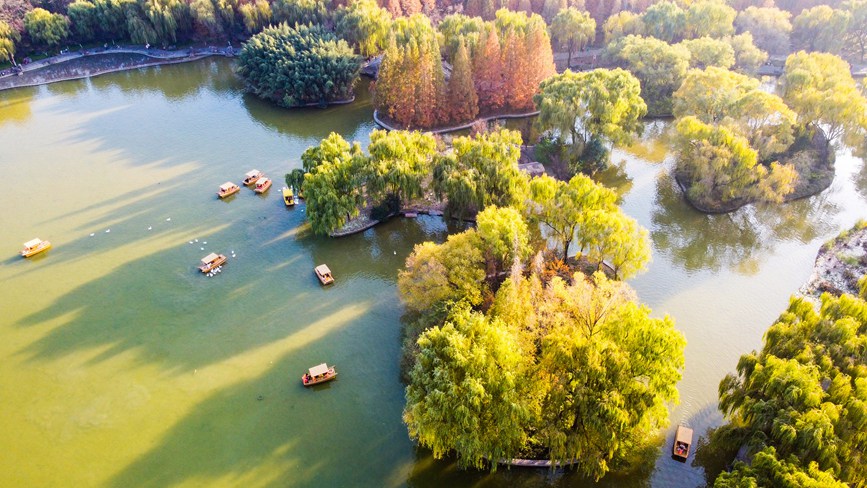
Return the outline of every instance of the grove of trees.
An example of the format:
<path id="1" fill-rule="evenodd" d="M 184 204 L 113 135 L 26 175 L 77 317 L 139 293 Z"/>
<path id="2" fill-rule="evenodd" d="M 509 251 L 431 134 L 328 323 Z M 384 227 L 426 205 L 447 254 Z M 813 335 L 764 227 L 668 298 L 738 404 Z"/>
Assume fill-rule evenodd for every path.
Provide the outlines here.
<path id="1" fill-rule="evenodd" d="M 766 332 L 762 350 L 741 356 L 737 366 L 737 374 L 730 374 L 720 384 L 720 407 L 729 423 L 714 432 L 710 440 L 728 450 L 733 469 L 716 477 L 715 488 L 750 486 L 814 486 L 831 487 L 862 486 L 867 478 L 867 466 L 864 462 L 867 445 L 867 362 L 864 351 L 867 340 L 867 283 L 862 277 L 860 296 L 823 294 L 818 309 L 804 298 L 792 298 L 788 308 Z M 747 461 L 734 461 L 733 455 L 742 446 L 746 447 Z"/>
<path id="2" fill-rule="evenodd" d="M 269 27 L 252 37 L 244 46 L 240 53 L 237 72 L 244 80 L 248 90 L 254 94 L 284 107 L 295 107 L 313 104 L 324 106 L 330 103 L 351 99 L 353 87 L 358 78 L 361 62 L 346 42 L 319 25 L 296 24 L 293 28 L 284 23 L 277 26 Z"/>
<path id="3" fill-rule="evenodd" d="M 445 17 L 437 33 L 427 16 L 419 15 L 397 19 L 392 26 L 375 90 L 374 104 L 380 116 L 399 126 L 409 128 L 431 128 L 472 122 L 479 114 L 484 116 L 506 112 L 525 112 L 533 109 L 533 97 L 541 81 L 554 74 L 553 56 L 547 26 L 540 16 L 502 9 L 497 11 L 495 20 L 484 22 L 477 18 L 456 15 Z M 447 84 L 442 62 L 442 53 L 452 68 Z M 576 38 L 566 43 L 582 42 Z"/>
<path id="4" fill-rule="evenodd" d="M 411 437 L 432 450 L 435 457 L 455 454 L 461 466 L 496 468 L 496 463 L 532 449 L 557 462 L 575 461 L 575 470 L 598 479 L 611 470 L 627 469 L 637 450 L 654 449 L 654 436 L 667 422 L 667 405 L 677 400 L 676 384 L 682 372 L 684 340 L 669 318 L 652 318 L 649 308 L 637 303 L 631 288 L 599 271 L 592 274 L 571 271 L 556 255 L 566 256 L 571 242 L 580 243 L 579 257 L 592 263 L 611 262 L 622 278 L 637 274 L 649 258 L 648 234 L 617 208 L 615 193 L 580 174 L 567 183 L 547 177 L 531 179 L 529 198 L 522 207 L 490 205 L 476 215 L 477 227 L 448 237 L 444 244 L 425 243 L 417 245 L 398 277 L 398 287 L 406 306 L 420 317 L 410 328 L 406 347 L 410 360 L 404 417 Z M 557 247 L 549 250 L 544 231 L 556 237 Z"/>

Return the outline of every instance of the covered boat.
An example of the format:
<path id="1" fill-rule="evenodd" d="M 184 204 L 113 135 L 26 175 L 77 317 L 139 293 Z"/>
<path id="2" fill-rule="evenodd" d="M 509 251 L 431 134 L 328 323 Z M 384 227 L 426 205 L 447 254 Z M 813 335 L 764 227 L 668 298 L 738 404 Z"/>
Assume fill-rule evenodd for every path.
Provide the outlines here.
<path id="1" fill-rule="evenodd" d="M 316 366 L 309 368 L 308 372 L 301 376 L 303 386 L 310 386 L 335 379 L 338 373 L 335 370 L 334 366 L 329 367 L 325 362 Z"/>
<path id="2" fill-rule="evenodd" d="M 264 177 L 259 178 L 254 189 L 254 192 L 259 193 L 263 193 L 269 189 L 272 185 L 272 181 L 268 178 L 263 176 Z"/>
<path id="3" fill-rule="evenodd" d="M 243 182 L 244 185 L 251 185 L 257 182 L 260 178 L 264 176 L 264 173 L 256 169 L 246 172 Z"/>
<path id="4" fill-rule="evenodd" d="M 296 204 L 294 194 L 292 189 L 284 187 L 282 190 L 283 199 L 286 206 L 293 206 Z"/>
<path id="5" fill-rule="evenodd" d="M 327 265 L 323 264 L 322 265 L 316 266 L 314 270 L 318 278 L 323 285 L 327 285 L 333 283 L 334 279 L 330 270 Z"/>
<path id="6" fill-rule="evenodd" d="M 233 194 L 240 190 L 239 186 L 231 182 L 226 182 L 219 187 L 217 194 L 220 198 L 224 198 Z"/>
<path id="7" fill-rule="evenodd" d="M 51 243 L 47 240 L 43 241 L 37 237 L 23 244 L 23 250 L 20 252 L 21 256 L 27 258 L 46 250 L 51 247 Z"/>
<path id="8" fill-rule="evenodd" d="M 688 458 L 693 435 L 693 429 L 680 425 L 677 429 L 673 446 L 673 457 L 680 460 L 684 461 Z"/>
<path id="9" fill-rule="evenodd" d="M 201 266 L 199 266 L 200 271 L 204 273 L 208 273 L 221 266 L 227 261 L 227 257 L 225 255 L 213 253 L 210 254 L 201 259 Z"/>

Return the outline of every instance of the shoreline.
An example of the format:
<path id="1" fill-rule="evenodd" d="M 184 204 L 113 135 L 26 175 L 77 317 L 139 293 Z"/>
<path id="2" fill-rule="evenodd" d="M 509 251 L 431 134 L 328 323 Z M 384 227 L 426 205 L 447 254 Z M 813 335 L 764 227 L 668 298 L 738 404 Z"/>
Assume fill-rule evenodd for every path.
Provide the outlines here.
<path id="1" fill-rule="evenodd" d="M 418 129 L 399 128 L 383 121 L 379 115 L 377 110 L 373 110 L 373 119 L 376 124 L 385 129 L 390 131 L 409 130 L 420 130 L 418 131 L 434 134 L 443 134 L 471 128 L 475 124 L 479 122 L 487 122 L 491 120 L 506 119 L 512 119 L 525 118 L 537 115 L 541 112 L 537 110 L 520 114 L 508 114 L 494 115 L 486 117 L 480 117 L 468 123 L 460 125 L 428 130 Z"/>
<path id="2" fill-rule="evenodd" d="M 822 294 L 826 292 L 838 296 L 844 293 L 858 296 L 859 292 L 858 280 L 867 273 L 867 222 L 859 221 L 855 226 L 841 233 L 822 245 L 817 253 L 812 271 L 808 280 L 798 289 L 797 294 L 818 303 Z"/>
<path id="3" fill-rule="evenodd" d="M 78 80 L 115 72 L 126 71 L 146 67 L 185 63 L 199 60 L 214 56 L 234 57 L 237 50 L 231 47 L 221 48 L 207 47 L 176 50 L 147 49 L 143 47 L 119 47 L 114 48 L 86 50 L 50 57 L 25 65 L 20 65 L 21 72 L 8 71 L 0 77 L 0 91 L 45 85 L 58 82 Z M 118 65 L 99 67 L 98 63 L 100 59 L 112 55 L 137 55 L 145 58 Z M 71 68 L 72 74 L 50 74 L 41 78 L 49 68 Z"/>

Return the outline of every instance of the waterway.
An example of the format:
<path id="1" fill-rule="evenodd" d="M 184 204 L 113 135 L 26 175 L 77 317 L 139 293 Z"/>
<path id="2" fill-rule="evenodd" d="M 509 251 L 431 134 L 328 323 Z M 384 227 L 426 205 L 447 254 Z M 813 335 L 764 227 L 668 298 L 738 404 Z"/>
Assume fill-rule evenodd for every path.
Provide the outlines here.
<path id="1" fill-rule="evenodd" d="M 279 195 L 283 174 L 299 166 L 302 151 L 334 131 L 365 145 L 372 130 L 370 98 L 362 84 L 355 104 L 322 110 L 283 111 L 243 94 L 227 60 L 211 60 L 120 73 L 39 87 L 0 92 L 0 170 L 5 186 L 0 203 L 0 486 L 379 486 L 595 486 L 571 473 L 500 469 L 496 474 L 459 471 L 453 461 L 437 461 L 411 444 L 401 419 L 403 388 L 398 374 L 402 309 L 395 288 L 395 275 L 416 242 L 442 239 L 450 229 L 437 217 L 393 221 L 362 234 L 338 240 L 313 237 L 304 222 L 304 206 L 285 209 Z M 861 160 L 841 150 L 832 188 L 817 196 L 782 206 L 746 208 L 729 215 L 707 216 L 694 211 L 681 199 L 667 175 L 671 162 L 665 149 L 665 124 L 652 124 L 643 142 L 613 155 L 618 167 L 602 179 L 622 192 L 623 209 L 651 231 L 654 253 L 648 271 L 630 282 L 657 315 L 670 314 L 689 340 L 680 404 L 674 408 L 658 457 L 630 476 L 605 478 L 603 486 L 699 486 L 705 481 L 700 467 L 678 463 L 662 453 L 680 422 L 702 431 L 722 421 L 716 410 L 717 383 L 736 366 L 739 355 L 761 345 L 761 335 L 808 276 L 819 245 L 867 214 L 867 173 Z M 247 189 L 223 202 L 214 193 L 225 180 L 238 181 L 253 167 L 275 178 L 274 188 L 262 197 Z M 298 380 L 305 368 L 324 361 L 338 365 L 339 380 L 317 389 L 304 389 Z M 222 273 L 209 279 L 194 269 L 199 259 L 211 251 L 230 255 Z M 51 240 L 55 248 L 31 260 L 16 256 L 21 244 L 36 236 Z M 328 262 L 337 284 L 321 289 L 311 269 Z"/>

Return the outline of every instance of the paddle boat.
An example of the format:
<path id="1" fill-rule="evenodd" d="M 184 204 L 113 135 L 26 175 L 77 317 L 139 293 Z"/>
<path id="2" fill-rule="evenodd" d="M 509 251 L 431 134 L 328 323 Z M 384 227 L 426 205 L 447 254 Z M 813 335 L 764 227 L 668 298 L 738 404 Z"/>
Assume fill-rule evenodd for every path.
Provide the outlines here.
<path id="1" fill-rule="evenodd" d="M 261 194 L 268 190 L 271 187 L 272 183 L 271 179 L 264 176 L 257 180 L 254 192 Z"/>
<path id="2" fill-rule="evenodd" d="M 241 187 L 231 182 L 226 182 L 220 186 L 217 195 L 221 198 L 225 198 L 239 191 Z"/>
<path id="3" fill-rule="evenodd" d="M 672 453 L 674 458 L 682 461 L 686 461 L 689 453 L 693 435 L 693 429 L 680 425 L 677 429 L 674 441 Z"/>
<path id="4" fill-rule="evenodd" d="M 254 169 L 245 174 L 245 177 L 242 183 L 247 186 L 251 185 L 255 183 L 264 176 L 264 173 L 258 170 Z"/>
<path id="5" fill-rule="evenodd" d="M 283 187 L 282 192 L 283 198 L 286 206 L 294 206 L 296 203 L 292 188 Z"/>
<path id="6" fill-rule="evenodd" d="M 323 285 L 327 285 L 333 283 L 334 279 L 330 270 L 327 265 L 323 264 L 322 265 L 316 266 L 314 270 L 316 275 L 320 281 Z"/>
<path id="7" fill-rule="evenodd" d="M 227 262 L 227 258 L 225 255 L 213 253 L 211 253 L 200 260 L 202 264 L 197 268 L 203 273 L 210 273 L 220 267 Z"/>
<path id="8" fill-rule="evenodd" d="M 334 366 L 329 367 L 325 362 L 316 366 L 309 368 L 308 372 L 301 376 L 302 383 L 305 387 L 329 381 L 335 379 L 338 373 L 335 370 Z"/>
<path id="9" fill-rule="evenodd" d="M 46 240 L 42 240 L 37 237 L 23 244 L 24 248 L 20 253 L 22 257 L 27 258 L 44 251 L 51 247 L 51 243 Z"/>

